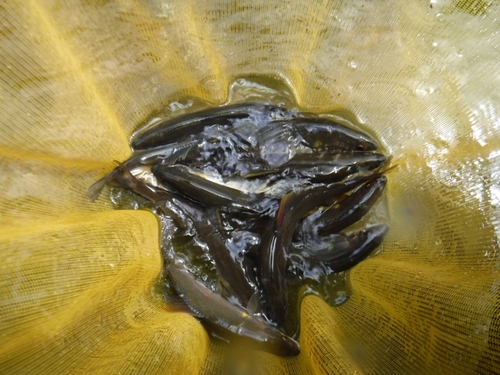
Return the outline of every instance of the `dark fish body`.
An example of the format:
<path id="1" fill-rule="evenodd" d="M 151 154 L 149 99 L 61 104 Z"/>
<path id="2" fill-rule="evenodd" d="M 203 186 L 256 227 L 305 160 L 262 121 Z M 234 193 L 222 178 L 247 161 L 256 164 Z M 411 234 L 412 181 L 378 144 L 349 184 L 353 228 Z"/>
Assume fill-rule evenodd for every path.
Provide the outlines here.
<path id="1" fill-rule="evenodd" d="M 218 206 L 234 206 L 244 208 L 248 210 L 253 211 L 265 209 L 266 203 L 269 199 L 258 194 L 246 193 L 238 190 L 206 179 L 192 172 L 187 167 L 178 165 L 173 166 L 163 165 L 155 165 L 152 170 L 154 175 L 163 182 L 174 187 L 184 195 L 209 207 Z"/>
<path id="2" fill-rule="evenodd" d="M 283 237 L 280 237 L 279 231 L 270 226 L 265 232 L 262 239 L 262 246 L 259 252 L 257 266 L 258 274 L 258 278 L 264 301 L 263 305 L 263 311 L 268 319 L 282 327 L 285 320 L 288 300 L 285 274 L 286 268 L 286 253 L 283 244 Z"/>
<path id="3" fill-rule="evenodd" d="M 373 173 L 364 175 L 360 175 L 350 178 L 344 180 L 339 182 L 336 182 L 326 185 L 332 195 L 339 196 L 345 194 L 359 186 L 365 183 L 381 177 L 383 172 L 375 172 Z"/>
<path id="4" fill-rule="evenodd" d="M 235 261 L 227 247 L 213 215 L 209 215 L 205 213 L 201 213 L 197 215 L 189 214 L 193 222 L 195 228 L 202 241 L 206 243 L 210 254 L 214 260 L 217 271 L 222 283 L 229 293 L 236 297 L 242 306 L 246 307 L 250 299 L 255 292 L 253 288 L 249 283 L 240 265 Z M 180 205 L 178 199 L 174 203 L 186 212 L 186 201 Z"/>
<path id="5" fill-rule="evenodd" d="M 296 155 L 278 169 L 285 175 L 290 175 L 303 177 L 307 177 L 313 182 L 331 182 L 340 181 L 353 174 L 377 169 L 385 163 L 386 157 L 381 154 L 369 152 L 354 152 L 350 153 L 304 153 Z"/>
<path id="6" fill-rule="evenodd" d="M 294 356 L 300 354 L 300 348 L 297 342 L 284 334 L 279 330 L 268 323 L 260 317 L 249 314 L 246 310 L 239 307 L 231 303 L 198 282 L 179 260 L 172 259 L 166 267 L 168 276 L 174 287 L 195 315 L 230 332 L 250 339 L 259 343 L 259 348 L 274 354 L 279 355 Z"/>
<path id="7" fill-rule="evenodd" d="M 264 111 L 270 114 L 282 111 L 280 108 L 269 104 L 257 103 L 244 103 L 211 108 L 187 114 L 171 119 L 162 122 L 134 136 L 131 143 L 134 150 L 145 149 L 176 142 L 189 135 L 193 135 L 201 132 L 205 127 L 214 125 L 231 126 L 234 120 L 249 118 L 253 112 L 260 111 Z"/>
<path id="8" fill-rule="evenodd" d="M 193 222 L 193 225 L 201 240 L 206 243 L 210 254 L 214 260 L 219 276 L 223 285 L 232 295 L 236 297 L 242 306 L 247 306 L 248 302 L 255 291 L 245 276 L 242 268 L 234 259 L 227 248 L 224 240 L 218 228 L 217 219 L 214 212 L 207 213 L 195 207 L 190 203 L 178 197 L 171 199 L 171 202 Z"/>
<path id="9" fill-rule="evenodd" d="M 379 224 L 365 228 L 361 230 L 345 233 L 337 234 L 321 237 L 314 243 L 308 243 L 304 249 L 308 257 L 321 262 L 329 267 L 335 272 L 340 272 L 345 271 L 353 267 L 368 257 L 374 249 L 378 247 L 382 242 L 388 230 L 387 226 L 383 224 Z"/>
<path id="10" fill-rule="evenodd" d="M 124 164 L 131 168 L 145 165 L 150 166 L 158 164 L 173 164 L 184 155 L 188 153 L 190 149 L 196 146 L 197 142 L 193 141 L 185 141 L 183 142 L 178 142 L 174 144 L 169 144 L 143 150 L 137 150 L 132 155 Z"/>
<path id="11" fill-rule="evenodd" d="M 377 142 L 367 135 L 355 130 L 325 118 L 303 117 L 299 117 L 283 123 L 295 130 L 304 140 L 307 145 L 314 149 L 326 149 L 338 151 L 372 151 L 378 148 Z"/>
<path id="12" fill-rule="evenodd" d="M 281 327 L 284 323 L 287 307 L 287 289 L 285 276 L 287 252 L 292 240 L 292 236 L 299 222 L 310 210 L 335 198 L 330 188 L 325 185 L 299 192 L 293 191 L 284 195 L 281 201 L 274 223 L 274 227 L 267 230 L 263 236 L 261 249 L 259 253 L 257 266 L 260 284 L 265 302 L 264 308 L 267 317 Z"/>
<path id="13" fill-rule="evenodd" d="M 323 234 L 339 232 L 360 220 L 364 216 L 366 215 L 382 194 L 386 185 L 387 180 L 385 176 L 382 176 L 364 184 L 350 195 L 338 203 L 324 211 L 317 221 L 317 225 L 319 228 L 319 233 Z"/>
<path id="14" fill-rule="evenodd" d="M 155 164 L 162 163 L 180 153 L 180 150 L 185 150 L 194 145 L 194 142 L 185 142 L 187 143 L 156 147 L 156 148 L 145 150 L 140 150 L 133 153 L 131 157 L 121 164 L 126 167 L 129 171 L 139 167 L 150 167 Z M 121 178 L 123 173 L 120 167 L 116 167 L 115 169 L 93 184 L 88 190 L 89 199 L 92 203 L 98 198 L 102 190 L 106 184 L 117 187 L 120 183 L 119 179 Z"/>
<path id="15" fill-rule="evenodd" d="M 376 170 L 382 166 L 386 161 L 386 157 L 382 154 L 371 152 L 334 153 L 326 152 L 320 153 L 298 153 L 289 160 L 278 167 L 272 168 L 265 168 L 250 171 L 244 177 L 248 179 L 267 176 L 279 175 L 283 178 L 288 177 L 305 178 L 314 183 L 328 183 L 339 182 L 353 174 Z"/>
<path id="16" fill-rule="evenodd" d="M 386 156 L 376 152 L 378 145 L 369 135 L 326 118 L 264 103 L 248 103 L 212 108 L 165 120 L 136 132 L 131 141 L 133 155 L 89 188 L 90 200 L 95 200 L 105 185 L 130 190 L 151 202 L 138 201 L 138 207 L 152 207 L 160 216 L 162 227 L 162 252 L 173 295 L 178 293 L 177 299 L 167 299 L 182 309 L 182 300 L 192 314 L 199 318 L 215 337 L 226 338 L 279 355 L 299 355 L 299 344 L 279 330 L 297 323 L 296 317 L 288 313 L 299 290 L 294 288 L 311 278 L 324 290 L 325 298 L 331 298 L 327 289 L 333 285 L 331 279 L 322 276 L 347 270 L 367 258 L 382 241 L 388 229 L 386 225 L 376 225 L 345 233 L 340 232 L 366 215 L 382 194 L 386 183 L 382 167 L 386 162 Z M 199 278 L 212 277 L 214 262 L 217 279 L 208 281 L 211 286 L 217 281 L 217 291 L 210 289 Z M 180 251 L 193 262 L 193 269 L 187 268 L 181 258 Z M 217 176 L 217 182 L 211 180 L 211 176 Z"/>

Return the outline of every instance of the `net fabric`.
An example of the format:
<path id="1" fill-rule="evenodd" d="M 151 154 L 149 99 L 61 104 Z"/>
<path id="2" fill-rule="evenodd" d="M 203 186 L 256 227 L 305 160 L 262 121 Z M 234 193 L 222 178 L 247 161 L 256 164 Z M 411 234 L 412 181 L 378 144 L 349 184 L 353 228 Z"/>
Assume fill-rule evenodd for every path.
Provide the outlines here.
<path id="1" fill-rule="evenodd" d="M 114 211 L 106 198 L 89 205 L 85 189 L 130 154 L 127 140 L 138 124 L 173 102 L 197 98 L 216 104 L 226 102 L 231 82 L 241 76 L 264 75 L 286 81 L 303 109 L 318 112 L 341 109 L 373 131 L 389 151 L 398 167 L 391 172 L 386 193 L 392 223 L 381 253 L 357 266 L 350 274 L 353 294 L 346 304 L 333 309 L 316 297 L 307 297 L 301 305 L 301 356 L 283 359 L 264 353 L 256 353 L 259 373 L 322 374 L 421 374 L 492 374 L 500 372 L 500 344 L 499 249 L 500 157 L 499 88 L 498 3 L 476 0 L 391 2 L 379 1 L 124 1 L 9 1 L 1 4 L 0 41 L 2 68 L 0 75 L 0 220 L 3 228 L 0 237 L 0 331 L 4 342 L 0 349 L 1 373 L 165 373 L 208 374 L 224 372 L 228 349 L 212 343 L 196 319 L 166 306 L 153 287 L 162 267 L 158 247 L 158 223 L 153 215 L 142 211 Z"/>

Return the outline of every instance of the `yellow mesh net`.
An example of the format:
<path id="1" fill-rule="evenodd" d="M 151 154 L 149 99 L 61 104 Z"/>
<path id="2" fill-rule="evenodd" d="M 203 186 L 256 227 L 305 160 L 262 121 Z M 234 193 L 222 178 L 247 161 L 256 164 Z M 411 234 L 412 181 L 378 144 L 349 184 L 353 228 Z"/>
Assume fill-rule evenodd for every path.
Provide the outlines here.
<path id="1" fill-rule="evenodd" d="M 226 102 L 231 82 L 242 76 L 263 75 L 287 82 L 302 109 L 319 112 L 345 109 L 381 139 L 399 167 L 391 172 L 387 192 L 391 228 L 383 244 L 383 252 L 353 268 L 349 276 L 353 294 L 343 306 L 332 308 L 317 297 L 309 296 L 301 303 L 301 355 L 290 359 L 263 353 L 255 354 L 253 373 L 308 374 L 500 374 L 500 276 L 499 272 L 500 198 L 500 97 L 499 2 L 477 0 L 436 0 L 412 2 L 275 0 L 154 1 L 72 1 L 30 0 L 3 2 L 0 6 L 0 220 L 3 228 L 0 234 L 0 334 L 0 374 L 68 374 L 89 373 L 208 374 L 224 372 L 228 348 L 212 342 L 196 318 L 171 309 L 153 289 L 161 268 L 156 217 L 145 211 L 116 211 L 104 197 L 91 205 L 87 200 L 86 189 L 130 154 L 128 139 L 138 124 L 173 102 L 195 97 L 216 104 Z"/>

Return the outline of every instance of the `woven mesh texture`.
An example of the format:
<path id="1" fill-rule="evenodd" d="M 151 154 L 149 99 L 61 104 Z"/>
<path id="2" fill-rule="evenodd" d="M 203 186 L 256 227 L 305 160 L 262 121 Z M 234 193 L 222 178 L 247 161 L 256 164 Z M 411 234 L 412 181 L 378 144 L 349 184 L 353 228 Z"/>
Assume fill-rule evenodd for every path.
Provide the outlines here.
<path id="1" fill-rule="evenodd" d="M 217 374 L 227 371 L 228 357 L 241 357 L 239 373 L 288 374 L 500 374 L 500 276 L 499 272 L 500 200 L 500 59 L 500 3 L 480 0 L 382 1 L 230 0 L 109 1 L 13 0 L 0 3 L 0 270 L 0 374 Z M 197 319 L 167 306 L 153 288 L 161 270 L 158 220 L 148 211 L 116 211 L 103 196 L 92 205 L 87 201 L 86 188 L 131 154 L 127 141 L 137 125 L 173 101 L 195 97 L 217 105 L 225 102 L 234 79 L 252 75 L 270 76 L 287 83 L 304 111 L 322 112 L 342 109 L 351 113 L 380 139 L 399 166 L 390 173 L 387 191 L 391 227 L 380 254 L 363 262 L 349 273 L 353 296 L 340 307 L 332 308 L 318 297 L 308 296 L 301 305 L 301 355 L 283 359 L 266 353 L 235 354 L 211 340 Z"/>

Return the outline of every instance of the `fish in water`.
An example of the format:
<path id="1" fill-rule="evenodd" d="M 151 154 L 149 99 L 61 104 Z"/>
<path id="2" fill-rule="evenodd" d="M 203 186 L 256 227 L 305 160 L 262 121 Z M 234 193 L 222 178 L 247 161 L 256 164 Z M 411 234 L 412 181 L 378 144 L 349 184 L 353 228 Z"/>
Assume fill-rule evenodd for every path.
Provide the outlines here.
<path id="1" fill-rule="evenodd" d="M 292 116 L 292 112 L 288 113 L 279 107 L 270 104 L 260 103 L 242 103 L 216 108 L 211 108 L 164 121 L 145 131 L 140 132 L 133 137 L 131 144 L 133 150 L 146 149 L 176 142 L 184 137 L 199 134 L 205 127 L 212 126 L 232 126 L 236 120 L 248 119 L 254 113 L 264 113 L 269 116 L 269 121 L 281 113 L 281 116 Z"/>
<path id="2" fill-rule="evenodd" d="M 162 237 L 162 250 L 165 260 L 165 274 L 173 288 L 195 316 L 216 336 L 244 339 L 253 346 L 277 355 L 297 355 L 301 351 L 298 342 L 283 331 L 289 321 L 288 281 L 290 265 L 318 265 L 333 272 L 346 271 L 371 255 L 381 243 L 389 227 L 382 223 L 349 230 L 350 226 L 366 217 L 383 194 L 387 181 L 383 167 L 389 159 L 378 150 L 378 143 L 371 136 L 325 117 L 304 113 L 267 103 L 240 103 L 191 113 L 160 122 L 134 134 L 131 141 L 132 155 L 89 188 L 90 200 L 95 201 L 105 186 L 127 189 L 145 198 L 162 219 L 170 218 L 176 229 Z M 199 263 L 216 274 L 215 280 L 199 275 Z M 174 247 L 187 238 L 192 242 L 192 246 Z"/>
<path id="3" fill-rule="evenodd" d="M 206 179 L 189 170 L 189 168 L 181 165 L 155 165 L 152 170 L 153 174 L 162 182 L 173 187 L 189 198 L 206 206 L 231 206 L 243 208 L 252 211 L 264 211 L 270 203 L 270 199 L 261 194 L 251 193 L 247 193 Z"/>
<path id="4" fill-rule="evenodd" d="M 279 355 L 294 356 L 300 354 L 300 347 L 298 342 L 289 337 L 257 315 L 253 315 L 246 310 L 231 303 L 196 280 L 180 258 L 175 257 L 168 260 L 166 268 L 167 274 L 175 289 L 184 300 L 191 310 L 196 316 L 232 333 L 251 339 L 259 344 L 258 348 Z"/>
<path id="5" fill-rule="evenodd" d="M 367 135 L 361 132 L 345 126 L 326 118 L 316 117 L 302 117 L 303 115 L 296 118 L 285 121 L 276 121 L 270 126 L 284 126 L 296 132 L 298 136 L 302 137 L 303 141 L 307 147 L 316 150 L 330 150 L 340 152 L 345 151 L 349 152 L 356 151 L 372 151 L 378 148 L 377 142 Z"/>
<path id="6" fill-rule="evenodd" d="M 276 168 L 267 170 L 251 171 L 245 176 L 250 178 L 258 176 L 274 174 L 279 174 L 284 178 L 297 177 L 301 177 L 313 182 L 319 182 L 328 183 L 341 181 L 354 174 L 379 169 L 386 161 L 386 157 L 380 153 L 366 152 L 352 152 L 338 153 L 322 152 L 320 153 L 303 153 L 297 154 L 288 161 Z"/>
<path id="7" fill-rule="evenodd" d="M 368 257 L 382 242 L 388 230 L 388 226 L 384 224 L 380 224 L 371 226 L 358 230 L 345 233 L 339 233 L 316 237 L 314 240 L 304 243 L 301 247 L 301 254 L 305 257 L 313 261 L 320 262 L 332 269 L 335 272 L 341 272 L 349 269 Z"/>

